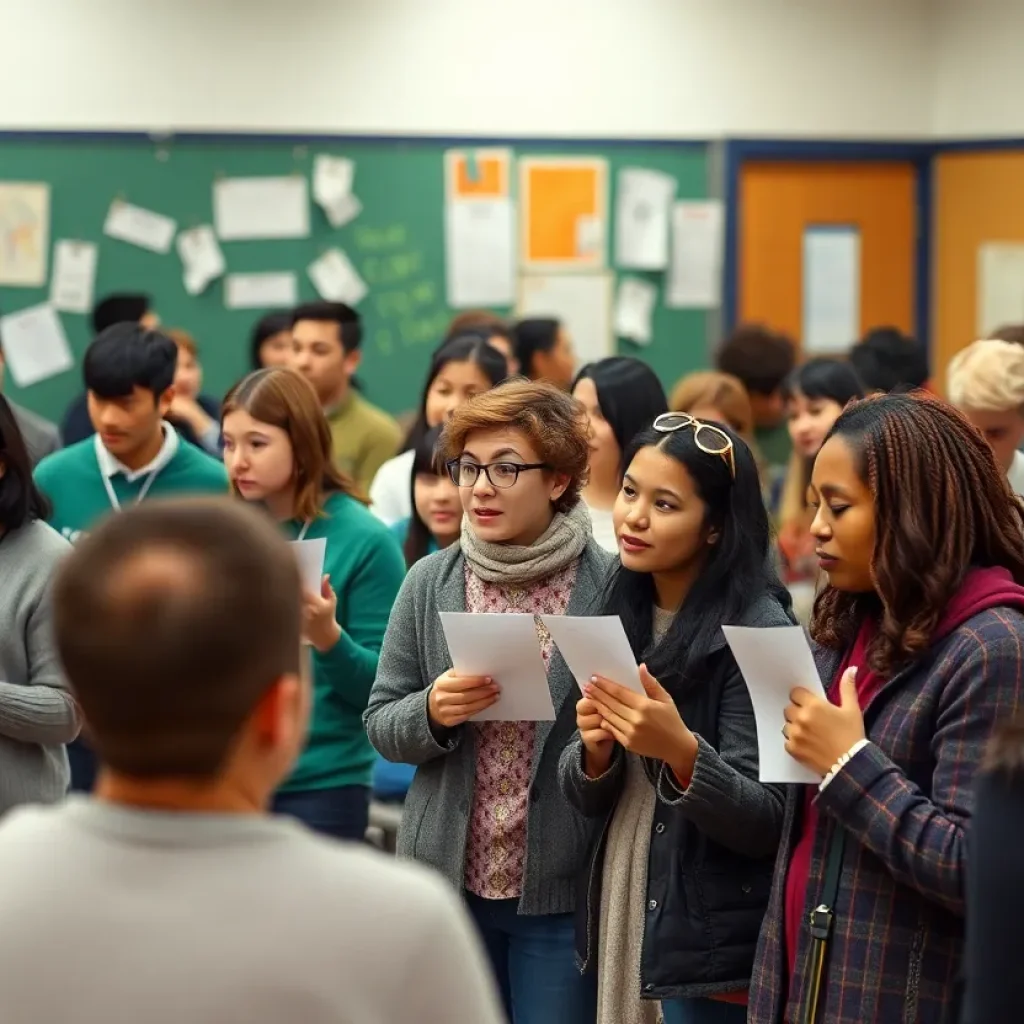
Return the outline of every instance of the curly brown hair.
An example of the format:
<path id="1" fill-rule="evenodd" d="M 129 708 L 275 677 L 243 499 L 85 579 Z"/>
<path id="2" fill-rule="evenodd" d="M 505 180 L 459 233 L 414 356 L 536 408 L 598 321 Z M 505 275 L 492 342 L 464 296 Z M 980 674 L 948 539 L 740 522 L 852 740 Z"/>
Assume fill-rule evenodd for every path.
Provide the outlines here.
<path id="1" fill-rule="evenodd" d="M 543 462 L 556 472 L 570 477 L 569 486 L 555 503 L 556 511 L 566 512 L 575 506 L 587 479 L 589 455 L 589 429 L 585 410 L 581 403 L 554 385 L 517 378 L 501 384 L 468 400 L 455 410 L 445 426 L 439 444 L 439 455 L 444 462 L 462 455 L 468 435 L 474 431 L 504 428 L 518 430 L 527 436 Z"/>
<path id="2" fill-rule="evenodd" d="M 840 436 L 851 446 L 859 463 L 859 473 L 873 495 L 876 533 L 871 569 L 874 594 L 850 594 L 827 586 L 816 599 L 811 629 L 812 637 L 824 646 L 842 650 L 852 645 L 863 615 L 881 610 L 880 625 L 868 655 L 871 669 L 888 677 L 927 650 L 942 614 L 971 568 L 1001 566 L 1009 570 L 1017 583 L 1024 584 L 1024 507 L 1012 492 L 982 435 L 954 407 L 924 392 L 875 396 L 851 404 L 839 417 L 826 439 Z"/>

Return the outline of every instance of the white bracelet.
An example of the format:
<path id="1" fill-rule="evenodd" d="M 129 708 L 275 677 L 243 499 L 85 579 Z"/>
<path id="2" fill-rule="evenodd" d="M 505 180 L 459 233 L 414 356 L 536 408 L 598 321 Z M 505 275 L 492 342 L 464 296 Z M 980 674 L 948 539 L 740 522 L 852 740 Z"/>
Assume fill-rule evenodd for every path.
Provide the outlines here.
<path id="1" fill-rule="evenodd" d="M 869 744 L 869 739 L 863 738 L 855 743 L 846 753 L 842 754 L 826 775 L 819 785 L 819 792 L 823 791 L 843 767 L 862 749 Z"/>

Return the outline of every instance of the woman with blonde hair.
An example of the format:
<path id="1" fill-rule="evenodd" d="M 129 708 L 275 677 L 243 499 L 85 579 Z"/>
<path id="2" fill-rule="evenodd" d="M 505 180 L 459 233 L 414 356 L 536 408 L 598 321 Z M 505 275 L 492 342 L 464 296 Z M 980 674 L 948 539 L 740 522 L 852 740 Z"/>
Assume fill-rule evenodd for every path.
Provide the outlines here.
<path id="1" fill-rule="evenodd" d="M 1011 341 L 993 339 L 978 341 L 957 353 L 949 365 L 947 379 L 948 398 L 981 432 L 992 449 L 998 465 L 1007 478 L 1014 493 L 1024 496 L 1024 454 L 1018 450 L 1024 441 L 1024 346 Z"/>
<path id="2" fill-rule="evenodd" d="M 224 457 L 234 493 L 244 500 L 261 503 L 290 540 L 325 541 L 324 572 L 318 592 L 305 594 L 305 637 L 312 649 L 313 707 L 309 739 L 292 776 L 275 797 L 274 810 L 298 818 L 316 830 L 335 837 L 362 840 L 367 826 L 371 775 L 376 758 L 361 724 L 391 609 L 405 573 L 400 547 L 387 529 L 354 494 L 354 485 L 332 463 L 330 430 L 313 387 L 297 371 L 272 367 L 248 375 L 226 396 L 223 414 Z"/>
<path id="3" fill-rule="evenodd" d="M 754 420 L 750 398 L 745 387 L 740 380 L 730 374 L 714 371 L 701 371 L 686 375 L 677 382 L 668 402 L 670 409 L 677 412 L 686 412 L 697 419 L 717 421 L 729 427 L 750 445 L 753 440 Z"/>

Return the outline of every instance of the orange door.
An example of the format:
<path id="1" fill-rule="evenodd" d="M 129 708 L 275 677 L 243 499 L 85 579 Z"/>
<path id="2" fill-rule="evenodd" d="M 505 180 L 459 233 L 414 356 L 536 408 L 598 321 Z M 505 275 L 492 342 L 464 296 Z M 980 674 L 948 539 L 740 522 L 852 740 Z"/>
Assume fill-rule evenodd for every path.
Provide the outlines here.
<path id="1" fill-rule="evenodd" d="M 767 323 L 799 340 L 802 328 L 803 235 L 808 226 L 835 224 L 856 226 L 860 230 L 861 260 L 860 333 L 875 325 L 893 325 L 912 333 L 914 329 L 916 210 L 916 171 L 910 163 L 853 161 L 849 162 L 792 162 L 752 161 L 743 165 L 740 180 L 740 214 L 738 260 L 738 320 Z"/>

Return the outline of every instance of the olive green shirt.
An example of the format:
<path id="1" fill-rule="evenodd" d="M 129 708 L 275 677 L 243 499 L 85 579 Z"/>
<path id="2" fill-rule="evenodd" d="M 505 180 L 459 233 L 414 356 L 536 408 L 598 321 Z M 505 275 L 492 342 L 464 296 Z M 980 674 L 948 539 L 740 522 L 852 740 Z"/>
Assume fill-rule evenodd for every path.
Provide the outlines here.
<path id="1" fill-rule="evenodd" d="M 396 421 L 382 410 L 368 402 L 354 390 L 338 405 L 325 411 L 331 431 L 334 459 L 337 466 L 354 480 L 362 493 L 367 494 L 375 474 L 381 465 L 396 454 L 401 441 L 401 431 Z"/>

